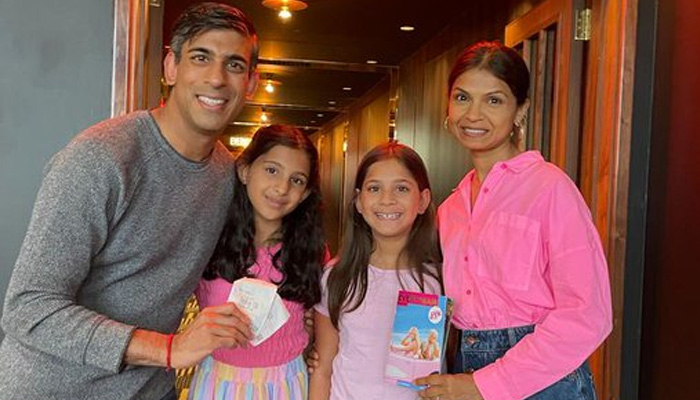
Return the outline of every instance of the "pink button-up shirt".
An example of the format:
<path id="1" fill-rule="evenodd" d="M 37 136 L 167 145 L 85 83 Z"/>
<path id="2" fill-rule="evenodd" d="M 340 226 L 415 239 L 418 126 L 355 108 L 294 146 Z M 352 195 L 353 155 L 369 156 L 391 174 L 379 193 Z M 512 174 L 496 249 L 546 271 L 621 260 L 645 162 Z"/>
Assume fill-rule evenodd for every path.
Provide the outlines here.
<path id="1" fill-rule="evenodd" d="M 444 278 L 446 294 L 455 300 L 453 323 L 461 329 L 489 330 L 535 324 L 535 332 L 522 339 L 499 360 L 473 373 L 476 384 L 486 400 L 523 399 L 551 385 L 578 367 L 600 344 L 612 329 L 611 301 L 607 265 L 598 234 L 592 222 L 589 210 L 574 183 L 558 167 L 544 161 L 539 152 L 531 151 L 494 165 L 484 181 L 473 209 L 470 199 L 474 170 L 468 173 L 454 192 L 439 208 L 439 228 L 444 257 Z"/>

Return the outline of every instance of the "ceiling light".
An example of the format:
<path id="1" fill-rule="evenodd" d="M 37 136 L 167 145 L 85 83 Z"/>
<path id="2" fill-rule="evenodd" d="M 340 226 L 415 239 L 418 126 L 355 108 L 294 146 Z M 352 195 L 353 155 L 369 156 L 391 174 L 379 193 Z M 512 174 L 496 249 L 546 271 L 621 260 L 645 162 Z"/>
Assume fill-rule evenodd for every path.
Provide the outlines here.
<path id="1" fill-rule="evenodd" d="M 335 105 L 338 103 L 335 101 L 331 100 L 327 102 L 329 103 L 327 104 L 331 105 Z"/>
<path id="2" fill-rule="evenodd" d="M 407 25 L 405 25 L 400 27 L 400 30 L 406 32 L 414 31 L 415 29 L 415 27 Z"/>
<path id="3" fill-rule="evenodd" d="M 279 11 L 278 16 L 283 19 L 287 19 L 291 18 L 292 15 L 288 7 L 284 6 L 283 6 L 281 10 Z"/>
<path id="4" fill-rule="evenodd" d="M 262 108 L 262 112 L 260 118 L 261 123 L 267 123 L 269 120 L 269 118 L 264 108 Z"/>
<path id="5" fill-rule="evenodd" d="M 321 118 L 324 117 L 324 114 L 322 113 L 319 113 L 318 112 L 317 117 Z"/>
<path id="6" fill-rule="evenodd" d="M 376 64 L 379 63 L 375 60 L 367 60 L 366 63 L 369 64 Z"/>
<path id="7" fill-rule="evenodd" d="M 263 83 L 262 87 L 266 92 L 271 94 L 275 92 L 276 88 L 277 87 L 282 85 L 283 84 L 279 81 L 271 79 L 275 76 L 271 73 L 266 73 L 263 79 L 264 85 Z"/>
<path id="8" fill-rule="evenodd" d="M 283 19 L 287 19 L 291 18 L 292 12 L 299 11 L 306 9 L 308 5 L 304 1 L 298 0 L 265 0 L 261 3 L 266 7 L 278 11 L 278 16 Z"/>
<path id="9" fill-rule="evenodd" d="M 343 87 L 342 90 L 345 91 L 351 91 L 352 89 L 351 87 L 347 86 L 345 87 Z"/>

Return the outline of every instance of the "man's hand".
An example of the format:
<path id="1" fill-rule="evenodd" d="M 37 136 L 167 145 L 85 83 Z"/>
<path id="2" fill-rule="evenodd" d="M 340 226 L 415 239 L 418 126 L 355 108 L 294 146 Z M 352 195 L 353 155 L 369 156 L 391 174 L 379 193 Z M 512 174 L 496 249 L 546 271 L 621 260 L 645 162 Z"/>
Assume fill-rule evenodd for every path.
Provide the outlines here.
<path id="1" fill-rule="evenodd" d="M 414 383 L 421 386 L 427 386 L 427 388 L 419 392 L 420 399 L 443 400 L 484 400 L 477 388 L 471 374 L 445 374 L 443 375 L 432 375 L 417 379 Z"/>
<path id="2" fill-rule="evenodd" d="M 220 348 L 227 348 L 246 347 L 253 337 L 248 316 L 233 303 L 228 303 L 218 306 L 208 307 L 200 311 L 196 317 L 186 329 L 174 337 L 171 350 L 171 363 L 173 368 L 188 368 L 199 363 L 214 350 Z"/>

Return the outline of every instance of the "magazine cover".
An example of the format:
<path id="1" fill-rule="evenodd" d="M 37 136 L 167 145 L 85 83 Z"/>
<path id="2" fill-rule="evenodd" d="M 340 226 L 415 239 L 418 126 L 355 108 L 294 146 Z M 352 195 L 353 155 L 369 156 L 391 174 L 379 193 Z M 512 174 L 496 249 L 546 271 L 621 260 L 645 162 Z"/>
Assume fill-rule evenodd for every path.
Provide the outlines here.
<path id="1" fill-rule="evenodd" d="M 445 296 L 417 292 L 399 291 L 397 305 L 385 371 L 385 379 L 398 385 L 418 390 L 423 389 L 412 384 L 414 379 L 442 371 L 444 350 L 447 340 L 446 336 L 449 331 L 449 318 L 451 314 L 451 301 Z"/>

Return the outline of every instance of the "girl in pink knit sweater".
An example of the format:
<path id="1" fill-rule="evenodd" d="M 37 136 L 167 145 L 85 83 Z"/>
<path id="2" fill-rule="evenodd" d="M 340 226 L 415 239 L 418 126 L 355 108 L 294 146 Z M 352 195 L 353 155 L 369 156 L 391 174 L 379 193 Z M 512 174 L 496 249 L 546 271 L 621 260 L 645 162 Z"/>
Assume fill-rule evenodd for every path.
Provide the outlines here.
<path id="1" fill-rule="evenodd" d="M 319 209 L 321 203 L 317 151 L 307 136 L 295 128 L 273 124 L 257 131 L 250 144 L 237 159 L 238 179 L 227 221 L 212 258 L 195 293 L 201 307 L 226 303 L 233 282 L 239 278 L 250 277 L 278 284 L 278 292 L 290 316 L 283 326 L 270 337 L 256 346 L 217 349 L 197 367 L 189 392 L 189 399 L 307 399 L 308 377 L 302 354 L 307 345 L 309 338 L 304 326 L 303 313 L 320 300 L 319 280 L 326 253 Z"/>

